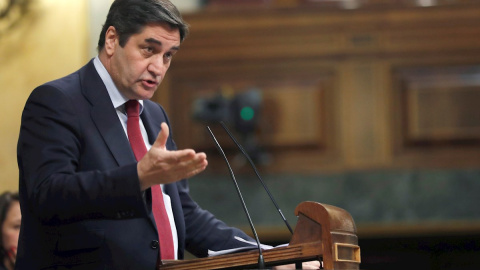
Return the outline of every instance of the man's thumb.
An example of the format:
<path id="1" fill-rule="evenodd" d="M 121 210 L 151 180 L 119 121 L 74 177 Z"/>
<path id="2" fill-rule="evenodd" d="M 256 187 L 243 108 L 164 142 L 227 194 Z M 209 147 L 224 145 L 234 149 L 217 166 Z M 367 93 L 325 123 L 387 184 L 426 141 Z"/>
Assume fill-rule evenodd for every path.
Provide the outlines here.
<path id="1" fill-rule="evenodd" d="M 166 148 L 166 144 L 169 134 L 169 128 L 168 126 L 164 121 L 161 125 L 161 130 L 158 135 L 152 147 L 155 147 Z"/>

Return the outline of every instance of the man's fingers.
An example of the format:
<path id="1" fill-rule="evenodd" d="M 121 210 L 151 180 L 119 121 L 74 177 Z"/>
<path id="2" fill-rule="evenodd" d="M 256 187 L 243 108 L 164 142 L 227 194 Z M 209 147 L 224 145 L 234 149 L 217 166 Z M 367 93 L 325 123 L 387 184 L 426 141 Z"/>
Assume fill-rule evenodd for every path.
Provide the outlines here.
<path id="1" fill-rule="evenodd" d="M 182 149 L 184 150 L 180 150 L 172 151 L 171 154 L 172 161 L 180 163 L 180 162 L 184 162 L 189 161 L 195 158 L 196 156 L 196 154 L 194 150 L 190 149 Z"/>
<path id="2" fill-rule="evenodd" d="M 184 171 L 185 175 L 181 178 L 189 178 L 203 171 L 204 171 L 208 164 L 208 162 L 206 159 L 202 159 L 191 163 L 188 167 L 188 169 Z"/>
<path id="3" fill-rule="evenodd" d="M 162 151 L 153 162 L 152 166 L 161 168 L 165 170 L 171 169 L 176 170 L 188 170 L 195 167 L 207 165 L 206 154 L 204 153 L 197 153 L 191 149 L 183 149 L 185 150 L 167 151 Z"/>
<path id="4" fill-rule="evenodd" d="M 177 152 L 184 152 L 182 153 L 177 153 L 177 158 L 174 159 L 176 160 L 169 165 L 173 166 L 171 168 L 181 173 L 187 173 L 182 178 L 190 177 L 193 171 L 193 175 L 199 172 L 204 170 L 208 164 L 207 157 L 206 159 L 206 154 L 202 153 L 196 153 L 192 150 L 182 150 Z"/>
<path id="5" fill-rule="evenodd" d="M 208 165 L 207 164 L 206 155 L 203 153 L 196 153 L 192 150 L 179 150 L 181 151 L 176 151 L 176 155 L 174 163 L 180 167 L 189 168 L 195 168 Z"/>
<path id="6" fill-rule="evenodd" d="M 167 124 L 163 122 L 161 125 L 161 130 L 158 135 L 152 147 L 153 149 L 153 147 L 166 149 L 166 144 L 169 134 L 169 128 Z"/>

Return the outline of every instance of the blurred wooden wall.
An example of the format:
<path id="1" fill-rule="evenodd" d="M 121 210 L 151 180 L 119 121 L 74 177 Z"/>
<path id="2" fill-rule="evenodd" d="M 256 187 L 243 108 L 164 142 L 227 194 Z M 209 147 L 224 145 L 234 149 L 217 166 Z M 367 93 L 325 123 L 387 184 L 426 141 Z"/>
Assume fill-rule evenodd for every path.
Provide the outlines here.
<path id="1" fill-rule="evenodd" d="M 261 144 L 274 159 L 262 169 L 267 172 L 317 172 L 380 168 L 450 168 L 477 167 L 480 163 L 480 42 L 480 3 L 461 1 L 456 4 L 427 7 L 409 5 L 373 5 L 351 10 L 313 5 L 261 8 L 211 8 L 201 12 L 184 16 L 191 26 L 191 33 L 176 56 L 165 82 L 155 98 L 166 107 L 172 120 L 176 140 L 180 147 L 190 147 L 206 151 L 215 150 L 203 123 L 192 120 L 192 105 L 198 98 L 209 98 L 220 92 L 226 96 L 253 88 L 261 89 L 263 100 L 260 125 L 257 131 Z M 221 142 L 227 149 L 231 144 L 221 129 L 212 125 Z M 209 157 L 212 170 L 224 162 L 215 160 L 217 153 Z"/>

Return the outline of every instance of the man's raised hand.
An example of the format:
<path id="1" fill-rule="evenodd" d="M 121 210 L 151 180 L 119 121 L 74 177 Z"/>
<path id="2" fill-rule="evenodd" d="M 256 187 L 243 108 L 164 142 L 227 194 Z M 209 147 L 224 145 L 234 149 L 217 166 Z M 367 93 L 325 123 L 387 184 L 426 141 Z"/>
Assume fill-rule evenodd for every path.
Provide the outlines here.
<path id="1" fill-rule="evenodd" d="M 142 159 L 138 162 L 137 167 L 138 175 L 140 182 L 141 190 L 144 190 L 156 184 L 165 184 L 175 182 L 185 178 L 191 177 L 203 171 L 208 164 L 205 153 L 197 153 L 192 149 L 188 149 L 172 151 L 166 149 L 166 144 L 169 134 L 169 129 L 167 123 L 161 123 L 161 130 L 151 148 Z"/>

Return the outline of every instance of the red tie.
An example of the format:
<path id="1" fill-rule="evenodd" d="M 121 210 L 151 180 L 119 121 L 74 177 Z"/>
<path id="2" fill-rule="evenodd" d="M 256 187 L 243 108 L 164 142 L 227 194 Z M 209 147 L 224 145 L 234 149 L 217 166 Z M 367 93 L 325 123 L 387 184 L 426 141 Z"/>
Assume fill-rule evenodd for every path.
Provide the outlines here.
<path id="1" fill-rule="evenodd" d="M 152 199 L 152 209 L 157 227 L 158 235 L 159 233 L 160 251 L 160 256 L 162 260 L 167 259 L 174 259 L 174 247 L 172 234 L 170 224 L 164 203 L 162 191 L 160 185 L 155 185 L 151 187 Z M 127 125 L 127 132 L 131 147 L 138 162 L 147 152 L 147 151 L 140 129 L 139 120 L 139 113 L 140 105 L 137 100 L 130 100 L 125 103 L 125 108 L 128 116 Z"/>

